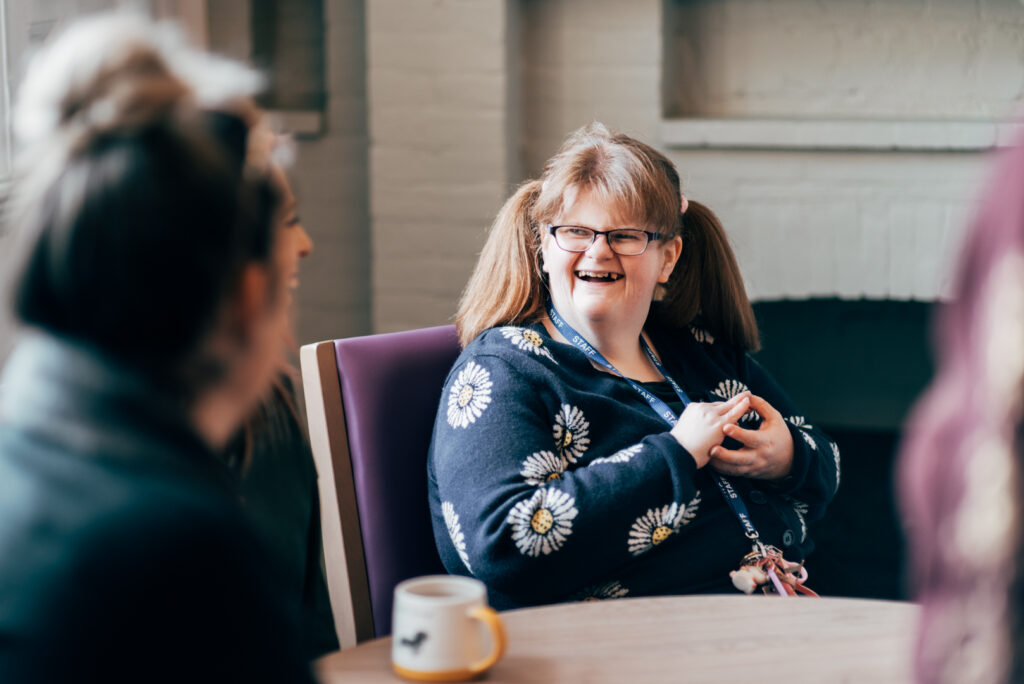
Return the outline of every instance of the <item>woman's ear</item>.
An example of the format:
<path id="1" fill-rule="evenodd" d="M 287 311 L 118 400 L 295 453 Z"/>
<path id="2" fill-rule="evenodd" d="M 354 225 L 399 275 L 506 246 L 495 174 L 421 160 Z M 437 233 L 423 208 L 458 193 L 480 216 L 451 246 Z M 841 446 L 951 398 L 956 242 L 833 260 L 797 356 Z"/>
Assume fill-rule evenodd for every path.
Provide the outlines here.
<path id="1" fill-rule="evenodd" d="M 243 267 L 236 291 L 227 316 L 229 328 L 234 338 L 245 347 L 259 334 L 260 325 L 265 325 L 268 307 L 272 304 L 270 300 L 274 293 L 270 285 L 270 274 L 265 266 L 253 262 Z"/>
<path id="2" fill-rule="evenodd" d="M 661 284 L 667 283 L 677 262 L 678 262 L 682 249 L 682 240 L 680 236 L 676 236 L 661 245 L 662 254 L 664 258 L 663 266 L 659 274 L 657 282 Z"/>
<path id="3" fill-rule="evenodd" d="M 252 263 L 246 265 L 242 272 L 242 276 L 239 282 L 239 295 L 236 300 L 238 307 L 237 319 L 240 326 L 249 336 L 266 314 L 267 298 L 270 294 L 267 281 L 267 274 L 266 269 L 256 264 Z"/>

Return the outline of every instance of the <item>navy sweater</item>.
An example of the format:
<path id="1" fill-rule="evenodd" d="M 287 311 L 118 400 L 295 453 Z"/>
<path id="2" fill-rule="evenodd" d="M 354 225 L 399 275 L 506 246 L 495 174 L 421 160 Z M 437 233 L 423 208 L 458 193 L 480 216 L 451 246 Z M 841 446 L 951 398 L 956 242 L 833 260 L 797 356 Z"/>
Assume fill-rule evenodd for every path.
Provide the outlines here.
<path id="1" fill-rule="evenodd" d="M 625 380 L 595 368 L 583 353 L 571 345 L 553 340 L 541 324 L 488 329 L 464 349 L 446 380 L 428 459 L 429 497 L 436 543 L 448 572 L 478 577 L 487 584 L 492 606 L 509 608 L 575 599 L 734 591 L 728 575 L 752 547 L 705 467 L 699 471 L 693 458 L 669 433 L 670 427 Z M 769 375 L 743 351 L 716 340 L 703 329 L 668 330 L 650 324 L 647 329 L 669 373 L 694 401 L 720 401 L 748 388 L 784 415 L 794 442 L 793 470 L 780 484 L 734 476 L 729 480 L 744 500 L 763 541 L 782 548 L 789 560 L 801 560 L 813 549 L 806 522 L 820 517 L 840 482 L 838 447 L 804 419 Z M 755 429 L 761 419 L 751 411 L 740 424 Z"/>

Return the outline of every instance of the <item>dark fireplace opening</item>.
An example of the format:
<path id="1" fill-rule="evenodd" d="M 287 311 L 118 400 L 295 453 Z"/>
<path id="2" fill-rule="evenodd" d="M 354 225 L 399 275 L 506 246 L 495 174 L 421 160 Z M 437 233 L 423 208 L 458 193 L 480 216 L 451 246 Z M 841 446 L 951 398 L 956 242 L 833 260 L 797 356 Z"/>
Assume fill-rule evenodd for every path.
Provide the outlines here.
<path id="1" fill-rule="evenodd" d="M 931 304 L 919 302 L 815 299 L 796 301 L 759 302 L 753 306 L 761 329 L 763 349 L 755 357 L 776 379 L 813 424 L 821 426 L 838 444 L 841 451 L 842 473 L 840 487 L 824 518 L 809 527 L 818 547 L 806 563 L 810 574 L 808 585 L 824 595 L 896 599 L 908 597 L 905 573 L 905 546 L 897 510 L 894 474 L 901 429 L 910 407 L 931 378 L 933 367 L 929 337 Z"/>

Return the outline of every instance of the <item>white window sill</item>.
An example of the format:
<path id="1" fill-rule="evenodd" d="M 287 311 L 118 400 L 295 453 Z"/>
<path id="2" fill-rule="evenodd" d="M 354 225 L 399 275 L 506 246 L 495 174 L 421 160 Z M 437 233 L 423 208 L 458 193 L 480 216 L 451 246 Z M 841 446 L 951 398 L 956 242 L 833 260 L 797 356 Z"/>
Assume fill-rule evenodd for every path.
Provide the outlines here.
<path id="1" fill-rule="evenodd" d="M 660 137 L 662 145 L 671 149 L 700 149 L 857 150 L 897 151 L 946 151 L 973 152 L 1011 145 L 1017 138 L 1022 126 L 1013 121 L 985 120 L 895 120 L 867 119 L 862 120 L 737 118 L 683 118 L 661 120 Z"/>

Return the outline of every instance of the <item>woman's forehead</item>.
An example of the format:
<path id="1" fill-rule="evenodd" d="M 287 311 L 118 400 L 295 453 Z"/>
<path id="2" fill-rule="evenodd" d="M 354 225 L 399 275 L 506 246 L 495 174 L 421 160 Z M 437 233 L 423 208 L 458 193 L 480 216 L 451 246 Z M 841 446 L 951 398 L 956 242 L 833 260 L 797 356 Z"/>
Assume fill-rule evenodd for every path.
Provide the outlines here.
<path id="1" fill-rule="evenodd" d="M 597 205 L 607 214 L 612 224 L 619 226 L 639 226 L 647 223 L 647 217 L 642 215 L 621 198 L 611 197 L 595 188 L 580 188 L 576 186 L 569 186 L 564 192 L 562 198 L 562 205 L 559 219 L 567 219 L 583 212 L 588 205 Z"/>
<path id="2" fill-rule="evenodd" d="M 297 202 L 292 190 L 290 183 L 282 167 L 276 163 L 272 163 L 269 168 L 269 174 L 271 182 L 276 188 L 281 196 L 281 206 L 285 211 L 289 211 L 295 208 Z"/>

